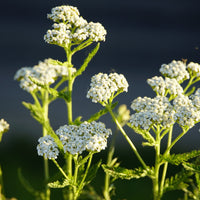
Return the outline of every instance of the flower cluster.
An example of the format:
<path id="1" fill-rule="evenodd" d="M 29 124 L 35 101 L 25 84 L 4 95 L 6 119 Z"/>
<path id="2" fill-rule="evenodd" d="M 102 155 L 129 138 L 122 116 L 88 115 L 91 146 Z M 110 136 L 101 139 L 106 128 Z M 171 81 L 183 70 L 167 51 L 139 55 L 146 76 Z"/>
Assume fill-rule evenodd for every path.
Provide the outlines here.
<path id="1" fill-rule="evenodd" d="M 107 139 L 110 134 L 111 136 L 111 131 L 110 129 L 106 129 L 104 124 L 100 122 L 95 122 L 87 123 L 89 122 L 85 122 L 78 126 L 74 125 L 65 125 L 60 127 L 56 132 L 57 136 L 58 134 L 63 145 L 64 151 L 69 153 L 73 155 L 77 154 L 81 154 L 82 152 L 86 150 L 88 151 L 99 152 L 107 147 Z"/>
<path id="2" fill-rule="evenodd" d="M 199 97 L 199 92 L 197 91 L 196 95 L 193 95 L 190 99 L 189 97 L 184 95 L 180 95 L 175 98 L 173 102 L 174 108 L 176 112 L 174 116 L 174 117 L 178 124 L 182 127 L 187 127 L 192 128 L 195 124 L 196 123 L 200 121 L 200 118 L 199 99 L 198 102 L 196 97 L 200 98 Z"/>
<path id="3" fill-rule="evenodd" d="M 131 125 L 135 127 L 144 129 L 146 130 L 150 128 L 154 124 L 159 124 L 165 127 L 168 127 L 174 123 L 174 113 L 173 107 L 170 103 L 167 97 L 158 96 L 154 98 L 143 97 L 145 98 L 143 98 L 139 97 L 132 102 L 131 108 L 135 111 L 137 111 L 135 113 L 131 115 L 130 121 Z"/>
<path id="4" fill-rule="evenodd" d="M 197 63 L 191 62 L 187 65 L 187 69 L 192 76 L 197 76 L 195 77 L 200 78 L 200 65 Z"/>
<path id="5" fill-rule="evenodd" d="M 9 127 L 9 124 L 3 119 L 1 119 L 0 122 L 0 133 L 4 133 L 4 132 L 8 131 Z"/>
<path id="6" fill-rule="evenodd" d="M 160 77 L 156 76 L 152 78 L 147 80 L 147 82 L 158 95 L 165 96 L 168 92 L 172 95 L 177 96 L 175 95 L 181 94 L 183 93 L 183 89 L 176 79 L 175 78 L 171 78 L 165 77 L 165 79 L 163 79 L 163 77 Z"/>
<path id="7" fill-rule="evenodd" d="M 38 155 L 43 156 L 46 158 L 51 159 L 56 159 L 59 153 L 58 147 L 54 140 L 51 136 L 47 135 L 38 139 L 39 144 L 37 146 Z"/>
<path id="8" fill-rule="evenodd" d="M 44 62 L 39 61 L 38 65 L 36 65 L 33 67 L 24 67 L 18 70 L 15 75 L 14 78 L 16 80 L 20 81 L 20 87 L 28 92 L 31 92 L 36 90 L 40 90 L 41 88 L 38 84 L 34 83 L 30 78 L 30 77 L 39 83 L 43 85 L 49 85 L 55 82 L 56 79 L 61 76 L 68 76 L 68 70 L 69 70 L 66 66 L 58 65 L 51 64 L 51 59 L 45 59 Z M 77 71 L 76 70 L 75 68 L 70 68 L 72 74 Z"/>
<path id="9" fill-rule="evenodd" d="M 186 68 L 187 68 L 185 63 L 181 61 L 177 61 L 173 60 L 171 63 L 167 64 L 165 64 L 161 65 L 160 71 L 162 74 L 162 75 L 170 78 L 174 78 L 180 83 L 182 83 L 184 80 L 189 79 L 189 74 Z"/>
<path id="10" fill-rule="evenodd" d="M 110 73 L 109 75 L 107 74 L 100 73 L 96 75 L 94 75 L 91 79 L 91 85 L 90 83 L 91 88 L 89 90 L 87 94 L 87 98 L 91 98 L 94 103 L 100 102 L 101 103 L 108 103 L 108 99 L 109 101 L 110 99 L 115 97 L 114 96 L 116 93 L 125 92 L 123 91 L 127 92 L 128 90 L 128 83 L 124 75 L 115 73 Z"/>
<path id="11" fill-rule="evenodd" d="M 107 33 L 103 26 L 100 23 L 88 22 L 80 16 L 80 14 L 77 8 L 72 6 L 68 6 L 62 5 L 64 6 L 60 6 L 53 8 L 51 14 L 48 14 L 48 18 L 54 21 L 53 28 L 52 30 L 48 30 L 45 36 L 44 35 L 44 39 L 47 43 L 54 44 L 64 47 L 66 47 L 69 43 L 74 42 L 72 43 L 77 44 L 87 39 L 89 39 L 96 42 L 101 41 L 105 41 L 105 37 Z"/>

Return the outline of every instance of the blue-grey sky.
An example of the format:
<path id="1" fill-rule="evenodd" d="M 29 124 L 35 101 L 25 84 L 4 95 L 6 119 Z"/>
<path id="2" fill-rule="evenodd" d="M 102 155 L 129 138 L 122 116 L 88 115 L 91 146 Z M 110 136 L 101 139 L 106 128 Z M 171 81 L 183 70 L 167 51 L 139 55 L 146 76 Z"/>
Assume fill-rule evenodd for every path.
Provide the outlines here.
<path id="1" fill-rule="evenodd" d="M 0 31 L 0 88 L 1 92 L 0 105 L 0 117 L 6 119 L 11 125 L 11 131 L 13 134 L 20 131 L 23 133 L 40 135 L 40 127 L 30 116 L 28 111 L 21 105 L 21 101 L 30 101 L 31 99 L 27 93 L 19 88 L 18 83 L 13 80 L 13 76 L 18 69 L 25 66 L 32 66 L 38 63 L 38 61 L 49 57 L 63 61 L 65 58 L 65 52 L 59 47 L 47 44 L 43 41 L 43 36 L 47 30 L 51 28 L 52 22 L 45 17 L 52 7 L 59 5 L 67 4 L 78 7 L 81 15 L 89 21 L 101 22 L 107 30 L 107 36 L 106 41 L 102 43 L 99 52 L 89 65 L 87 71 L 76 82 L 74 92 L 74 116 L 82 115 L 86 118 L 100 107 L 85 98 L 89 85 L 91 76 L 99 72 L 110 72 L 114 70 L 125 75 L 130 85 L 128 94 L 122 94 L 120 98 L 120 103 L 126 103 L 129 107 L 132 100 L 138 96 L 145 96 L 152 95 L 151 89 L 146 83 L 146 79 L 159 74 L 159 69 L 161 64 L 170 62 L 174 59 L 179 60 L 183 58 L 192 61 L 200 63 L 200 4 L 199 0 L 168 0 L 164 1 L 156 0 L 94 0 L 72 0 L 68 1 L 60 0 L 36 0 L 32 1 L 22 0 L 9 0 L 1 3 L 0 22 L 1 26 Z M 52 113 L 51 111 L 52 122 L 56 127 L 63 124 L 66 120 L 65 105 L 61 101 L 52 105 Z M 82 56 L 87 55 L 90 49 L 89 47 L 80 57 L 74 58 L 75 65 L 79 66 L 82 61 Z"/>

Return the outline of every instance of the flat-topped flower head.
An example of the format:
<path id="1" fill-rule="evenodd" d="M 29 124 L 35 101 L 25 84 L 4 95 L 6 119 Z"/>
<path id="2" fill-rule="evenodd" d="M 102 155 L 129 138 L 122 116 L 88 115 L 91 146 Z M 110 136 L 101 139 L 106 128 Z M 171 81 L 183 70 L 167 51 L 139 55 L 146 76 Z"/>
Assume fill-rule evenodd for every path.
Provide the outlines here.
<path id="1" fill-rule="evenodd" d="M 163 77 L 160 77 L 156 76 L 152 78 L 147 80 L 147 82 L 152 88 L 156 93 L 158 95 L 162 96 L 166 96 L 167 94 L 168 93 L 174 96 L 178 95 L 183 93 L 183 89 L 176 79 L 175 78 L 171 78 L 165 77 L 165 79 L 163 79 Z"/>
<path id="2" fill-rule="evenodd" d="M 3 119 L 1 119 L 0 122 L 0 133 L 3 133 L 9 130 L 9 124 Z"/>
<path id="3" fill-rule="evenodd" d="M 187 96 L 183 95 L 180 95 L 176 97 L 173 102 L 174 108 L 176 112 L 174 116 L 174 117 L 177 122 L 181 127 L 192 128 L 196 123 L 200 121 L 200 111 L 194 104 L 193 100 L 191 99 Z"/>
<path id="4" fill-rule="evenodd" d="M 51 64 L 51 59 L 45 59 L 44 62 L 39 61 L 38 65 L 36 65 L 33 67 L 24 67 L 18 70 L 15 75 L 14 78 L 14 79 L 19 81 L 20 83 L 20 87 L 28 92 L 32 92 L 41 89 L 42 88 L 32 81 L 31 81 L 30 77 L 32 78 L 43 85 L 50 85 L 54 83 L 58 77 L 65 76 L 67 77 L 68 75 L 68 69 L 66 66 L 58 65 Z M 75 68 L 70 68 L 72 74 L 77 71 L 76 70 Z"/>
<path id="5" fill-rule="evenodd" d="M 56 132 L 57 136 L 58 134 L 63 145 L 64 151 L 69 153 L 73 155 L 80 154 L 85 150 L 95 152 L 99 152 L 107 147 L 107 138 L 111 135 L 111 131 L 110 129 L 106 129 L 104 124 L 100 122 L 94 122 L 94 121 L 90 123 L 86 122 L 85 122 L 78 126 L 74 125 L 65 125 L 60 127 Z"/>
<path id="6" fill-rule="evenodd" d="M 185 80 L 189 79 L 190 76 L 189 75 L 188 71 L 186 69 L 186 65 L 185 63 L 181 61 L 177 61 L 173 60 L 171 63 L 167 64 L 162 64 L 160 69 L 160 73 L 161 72 L 163 76 L 171 78 L 175 78 L 179 83 L 181 83 Z"/>
<path id="7" fill-rule="evenodd" d="M 107 74 L 100 73 L 96 75 L 94 75 L 91 79 L 90 88 L 87 94 L 87 98 L 91 98 L 92 100 L 92 102 L 96 103 L 98 102 L 105 106 L 110 100 L 112 103 L 113 98 L 122 92 L 127 92 L 128 90 L 128 83 L 124 75 L 115 73 L 110 73 L 109 75 Z"/>
<path id="8" fill-rule="evenodd" d="M 198 88 L 194 94 L 189 97 L 191 99 L 192 103 L 196 108 L 200 110 L 200 88 Z"/>
<path id="9" fill-rule="evenodd" d="M 132 126 L 137 128 L 141 128 L 145 130 L 150 129 L 153 124 L 160 125 L 164 127 L 168 127 L 174 123 L 174 113 L 173 107 L 170 103 L 167 97 L 158 96 L 154 98 L 145 97 L 143 98 L 139 97 L 132 102 L 131 108 L 135 111 L 137 111 L 135 113 L 131 115 L 130 122 Z"/>
<path id="10" fill-rule="evenodd" d="M 188 70 L 191 76 L 196 76 L 194 77 L 200 78 L 200 65 L 198 63 L 190 62 L 187 66 L 187 70 Z"/>
<path id="11" fill-rule="evenodd" d="M 49 14 L 47 14 L 47 18 L 48 18 L 58 23 L 62 22 L 71 24 L 77 27 L 86 25 L 87 23 L 88 22 L 81 17 L 80 16 L 79 10 L 75 7 L 67 5 L 62 5 L 64 6 L 59 6 L 52 8 L 51 13 Z"/>
<path id="12" fill-rule="evenodd" d="M 51 136 L 47 135 L 46 136 L 39 138 L 39 141 L 38 139 L 39 144 L 37 146 L 38 155 L 43 156 L 46 158 L 51 159 L 57 159 L 57 157 L 59 153 L 58 147 L 54 140 Z"/>
<path id="13" fill-rule="evenodd" d="M 104 27 L 99 23 L 89 22 L 89 23 L 82 17 L 81 17 L 79 12 L 77 8 L 72 6 L 64 5 L 53 8 L 51 14 L 48 14 L 47 17 L 55 22 L 57 22 L 53 24 L 53 28 L 52 30 L 48 30 L 45 36 L 44 35 L 44 40 L 48 43 L 57 45 L 63 47 L 67 47 L 70 43 L 75 44 L 79 44 L 85 40 L 89 39 L 94 42 L 103 41 L 105 41 L 105 37 L 107 33 Z"/>

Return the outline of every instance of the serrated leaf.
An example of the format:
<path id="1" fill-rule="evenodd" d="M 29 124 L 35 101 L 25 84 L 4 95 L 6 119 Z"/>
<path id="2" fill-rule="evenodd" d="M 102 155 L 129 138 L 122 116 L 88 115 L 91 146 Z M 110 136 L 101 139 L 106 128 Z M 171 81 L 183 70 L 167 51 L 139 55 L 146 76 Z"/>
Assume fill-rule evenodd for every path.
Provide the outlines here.
<path id="1" fill-rule="evenodd" d="M 81 67 L 77 70 L 78 71 L 74 73 L 73 77 L 76 77 L 82 74 L 85 70 L 89 63 L 96 54 L 98 51 L 100 44 L 98 43 L 95 48 L 90 52 L 92 53 L 89 53 L 87 57 L 84 61 L 84 62 Z"/>
<path id="2" fill-rule="evenodd" d="M 91 116 L 90 119 L 87 120 L 89 123 L 93 121 L 96 121 L 102 116 L 109 112 L 107 108 L 103 109 L 96 113 Z M 111 109 L 113 109 L 117 106 L 118 102 L 116 102 L 111 105 Z"/>
<path id="3" fill-rule="evenodd" d="M 178 165 L 187 161 L 200 155 L 200 150 L 195 150 L 187 153 L 179 154 L 175 154 L 164 156 L 163 155 L 162 159 L 174 165 Z"/>
<path id="4" fill-rule="evenodd" d="M 187 188 L 188 187 L 188 183 L 187 183 L 189 180 L 189 178 L 193 173 L 185 171 L 186 170 L 182 170 L 182 171 L 176 174 L 176 175 L 166 179 L 163 191 L 163 193 L 174 190 L 182 190 Z"/>
<path id="5" fill-rule="evenodd" d="M 200 173 L 200 165 L 197 165 L 193 163 L 186 163 L 186 162 L 182 164 L 186 170 L 198 173 Z"/>
<path id="6" fill-rule="evenodd" d="M 109 167 L 105 165 L 102 165 L 102 167 L 107 174 L 108 172 L 108 174 L 116 179 L 119 178 L 121 179 L 125 179 L 129 180 L 134 178 L 138 179 L 149 175 L 152 173 L 150 173 L 151 169 L 149 167 L 149 170 L 145 170 L 144 168 L 140 167 L 141 168 L 129 169 L 124 168 L 117 166 L 119 167 Z"/>
<path id="7" fill-rule="evenodd" d="M 69 185 L 70 185 L 68 180 L 66 179 L 62 181 L 60 181 L 58 180 L 54 182 L 48 183 L 48 186 L 51 188 L 63 188 Z"/>
<path id="8" fill-rule="evenodd" d="M 30 111 L 32 117 L 38 121 L 38 122 L 43 123 L 44 119 L 43 121 L 43 117 L 41 113 L 42 113 L 42 110 L 35 105 L 30 103 L 24 102 L 21 103 Z"/>
<path id="9" fill-rule="evenodd" d="M 144 142 L 143 145 L 146 146 L 154 146 L 155 144 L 155 140 L 153 136 L 151 135 L 149 131 L 138 128 L 131 126 L 131 125 L 130 123 L 126 124 L 135 131 L 135 133 L 139 134 L 140 135 L 146 140 L 149 142 Z"/>

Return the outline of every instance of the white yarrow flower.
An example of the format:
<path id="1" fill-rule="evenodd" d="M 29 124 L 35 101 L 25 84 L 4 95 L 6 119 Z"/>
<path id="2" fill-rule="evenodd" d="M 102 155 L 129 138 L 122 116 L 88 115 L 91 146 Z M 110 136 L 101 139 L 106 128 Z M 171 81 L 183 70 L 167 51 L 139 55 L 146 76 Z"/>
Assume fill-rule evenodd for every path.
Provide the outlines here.
<path id="1" fill-rule="evenodd" d="M 9 127 L 9 124 L 3 119 L 1 119 L 0 122 L 0 133 L 4 133 L 4 132 L 8 131 Z"/>
<path id="2" fill-rule="evenodd" d="M 200 65 L 198 63 L 190 62 L 187 66 L 188 71 L 189 71 L 192 76 L 197 76 L 195 77 L 200 78 Z"/>
<path id="3" fill-rule="evenodd" d="M 99 23 L 89 22 L 89 23 L 82 17 L 81 17 L 79 12 L 77 8 L 72 6 L 59 6 L 52 9 L 51 14 L 47 14 L 48 18 L 52 19 L 55 23 L 52 30 L 48 30 L 45 36 L 44 35 L 44 40 L 48 43 L 58 45 L 64 47 L 68 46 L 71 42 L 76 44 L 80 43 L 85 40 L 90 39 L 95 42 L 101 41 L 105 41 L 105 37 L 107 33 L 104 27 Z"/>
<path id="4" fill-rule="evenodd" d="M 42 137 L 38 139 L 39 144 L 37 146 L 38 155 L 43 156 L 46 158 L 51 159 L 57 159 L 57 157 L 59 153 L 58 147 L 54 140 L 51 136 L 47 135 L 47 136 Z"/>
<path id="5" fill-rule="evenodd" d="M 183 95 L 180 95 L 176 97 L 173 102 L 174 106 L 174 108 L 176 112 L 174 116 L 174 117 L 178 124 L 182 127 L 187 127 L 192 128 L 195 124 L 196 123 L 200 121 L 200 110 L 195 107 L 191 99 L 187 96 Z"/>
<path id="6" fill-rule="evenodd" d="M 109 75 L 107 74 L 100 73 L 96 75 L 94 75 L 91 79 L 91 85 L 90 83 L 91 88 L 89 90 L 87 94 L 87 98 L 91 98 L 94 103 L 100 102 L 101 103 L 108 103 L 108 101 L 109 99 L 114 97 L 114 95 L 118 92 L 127 92 L 128 90 L 128 83 L 124 75 L 115 73 L 110 73 Z"/>
<path id="7" fill-rule="evenodd" d="M 184 80 L 189 79 L 189 74 L 187 70 L 186 69 L 186 65 L 185 63 L 181 61 L 177 61 L 173 60 L 171 63 L 167 64 L 165 64 L 161 65 L 160 72 L 161 72 L 163 76 L 165 76 L 169 78 L 174 78 L 180 83 L 182 83 Z"/>
<path id="8" fill-rule="evenodd" d="M 51 64 L 51 59 L 45 59 L 44 62 L 39 61 L 38 65 L 36 65 L 33 67 L 24 67 L 18 70 L 15 75 L 14 78 L 16 80 L 20 81 L 20 87 L 28 92 L 31 92 L 42 89 L 41 88 L 41 87 L 31 81 L 30 77 L 32 78 L 39 83 L 40 83 L 43 85 L 50 85 L 54 83 L 58 77 L 65 76 L 67 77 L 68 75 L 68 70 L 69 70 L 66 66 L 58 65 Z M 70 68 L 72 74 L 76 72 L 76 69 L 74 68 Z"/>
<path id="9" fill-rule="evenodd" d="M 107 147 L 107 139 L 110 134 L 111 136 L 111 131 L 110 129 L 106 129 L 104 124 L 100 122 L 95 122 L 87 123 L 89 122 L 85 122 L 78 126 L 74 125 L 65 125 L 60 127 L 56 132 L 57 136 L 58 134 L 63 145 L 64 151 L 69 153 L 73 155 L 77 154 L 81 154 L 82 152 L 86 150 L 88 151 L 99 152 Z"/>
<path id="10" fill-rule="evenodd" d="M 132 102 L 131 108 L 135 111 L 137 111 L 135 113 L 131 115 L 130 120 L 131 125 L 135 127 L 141 128 L 146 130 L 150 128 L 154 124 L 159 124 L 165 127 L 168 127 L 174 123 L 174 113 L 173 107 L 170 103 L 167 97 L 158 96 L 154 98 L 143 97 L 145 98 L 143 98 L 139 97 Z"/>

